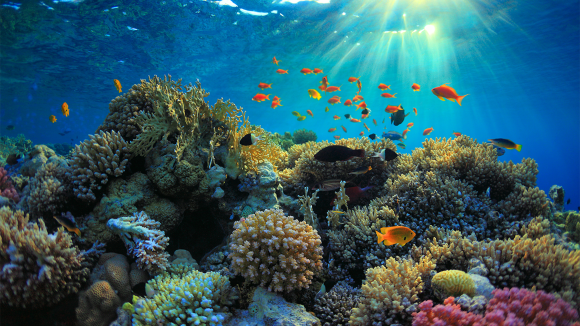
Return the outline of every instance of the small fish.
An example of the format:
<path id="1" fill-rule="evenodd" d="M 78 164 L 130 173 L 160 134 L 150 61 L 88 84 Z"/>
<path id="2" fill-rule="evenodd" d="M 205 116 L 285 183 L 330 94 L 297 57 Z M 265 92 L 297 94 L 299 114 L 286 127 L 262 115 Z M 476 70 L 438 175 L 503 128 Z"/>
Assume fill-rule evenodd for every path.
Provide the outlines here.
<path id="1" fill-rule="evenodd" d="M 323 181 L 314 188 L 315 191 L 317 189 L 324 192 L 325 191 L 330 191 L 335 190 L 340 188 L 340 182 L 343 180 L 339 179 L 328 179 L 330 180 L 325 180 Z"/>
<path id="2" fill-rule="evenodd" d="M 277 66 L 278 64 L 280 61 L 281 60 L 277 60 L 275 56 L 274 56 L 272 60 L 272 63 L 276 64 Z"/>
<path id="3" fill-rule="evenodd" d="M 364 129 L 368 129 L 366 130 L 370 132 L 370 128 L 365 124 L 367 123 L 363 123 L 363 126 L 366 128 Z"/>
<path id="4" fill-rule="evenodd" d="M 388 131 L 386 134 L 384 131 L 382 137 L 385 138 L 391 139 L 393 141 L 401 140 L 402 139 L 406 139 L 406 137 L 395 131 Z"/>
<path id="5" fill-rule="evenodd" d="M 350 174 L 359 175 L 364 174 L 373 169 L 372 168 L 371 166 L 362 166 L 358 168 L 349 173 Z"/>
<path id="6" fill-rule="evenodd" d="M 361 121 L 361 120 L 353 118 L 351 118 L 350 121 L 356 123 L 362 122 Z"/>
<path id="7" fill-rule="evenodd" d="M 321 299 L 326 292 L 326 288 L 324 284 L 323 283 L 320 289 L 315 296 L 315 301 Z"/>
<path id="8" fill-rule="evenodd" d="M 74 232 L 77 236 L 81 237 L 81 233 L 80 231 L 73 221 L 66 217 L 65 216 L 59 217 L 53 215 L 54 219 L 60 224 L 64 227 L 70 232 Z"/>
<path id="9" fill-rule="evenodd" d="M 362 111 L 361 113 L 362 115 L 366 115 L 370 114 L 371 111 L 369 111 L 371 110 L 365 107 Z"/>
<path id="10" fill-rule="evenodd" d="M 157 293 L 149 283 L 146 283 L 145 288 L 146 295 L 150 298 L 154 297 Z"/>
<path id="11" fill-rule="evenodd" d="M 415 83 L 413 83 L 411 87 L 413 90 L 414 91 L 420 91 L 420 85 L 419 85 Z"/>
<path id="12" fill-rule="evenodd" d="M 49 121 L 53 123 L 55 123 L 57 120 L 55 116 L 54 115 L 50 115 L 49 117 Z"/>
<path id="13" fill-rule="evenodd" d="M 261 102 L 266 100 L 270 100 L 269 98 L 270 94 L 266 95 L 264 94 L 258 93 L 251 99 L 254 101 Z"/>
<path id="14" fill-rule="evenodd" d="M 569 199 L 568 197 L 566 204 L 567 205 L 569 205 L 571 201 L 570 197 Z"/>
<path id="15" fill-rule="evenodd" d="M 404 143 L 400 142 L 401 143 L 397 143 L 397 147 L 398 146 L 403 149 L 407 148 L 406 147 L 406 145 Z"/>
<path id="16" fill-rule="evenodd" d="M 327 86 L 323 85 L 321 85 L 317 87 L 322 91 L 325 91 Z"/>
<path id="17" fill-rule="evenodd" d="M 262 137 L 260 136 L 256 137 L 254 134 L 250 133 L 248 134 L 247 134 L 240 139 L 240 144 L 244 146 L 246 146 L 255 145 L 258 141 L 262 140 Z"/>
<path id="18" fill-rule="evenodd" d="M 414 124 L 415 123 L 411 122 L 407 124 L 407 128 L 410 128 L 414 126 Z"/>
<path id="19" fill-rule="evenodd" d="M 361 103 L 356 105 L 356 109 L 357 108 L 356 110 L 361 109 L 363 109 L 367 108 L 367 106 L 365 102 L 366 101 L 362 101 Z"/>
<path id="20" fill-rule="evenodd" d="M 521 151 L 522 145 L 514 143 L 514 142 L 508 139 L 503 139 L 499 138 L 497 139 L 488 139 L 491 143 L 497 146 L 507 149 L 515 149 L 519 152 Z"/>
<path id="21" fill-rule="evenodd" d="M 325 90 L 325 92 L 329 93 L 337 91 L 341 91 L 340 87 L 342 86 L 337 87 L 335 86 L 328 86 Z"/>
<path id="22" fill-rule="evenodd" d="M 410 131 L 408 128 L 404 130 L 402 134 L 403 139 L 406 139 L 406 134 Z"/>
<path id="23" fill-rule="evenodd" d="M 347 114 L 344 115 L 346 119 L 350 119 L 351 117 L 351 115 L 347 113 Z"/>
<path id="24" fill-rule="evenodd" d="M 390 113 L 394 113 L 400 110 L 402 110 L 402 108 L 401 104 L 398 106 L 389 105 L 385 108 L 385 112 Z"/>
<path id="25" fill-rule="evenodd" d="M 6 159 L 6 163 L 11 166 L 17 164 L 19 159 L 20 159 L 20 154 L 12 153 L 11 154 L 10 153 Z"/>
<path id="26" fill-rule="evenodd" d="M 364 131 L 361 131 L 359 134 L 361 137 L 364 136 Z"/>
<path id="27" fill-rule="evenodd" d="M 355 103 L 359 101 L 364 100 L 364 98 L 362 96 L 358 95 L 357 95 L 353 98 L 353 102 Z"/>
<path id="28" fill-rule="evenodd" d="M 306 116 L 301 116 L 296 119 L 299 121 L 304 121 L 306 118 Z"/>
<path id="29" fill-rule="evenodd" d="M 277 100 L 273 100 L 271 106 L 272 109 L 274 109 L 278 106 L 284 106 L 280 104 L 280 100 L 276 101 Z"/>
<path id="30" fill-rule="evenodd" d="M 414 238 L 416 234 L 410 229 L 406 227 L 402 226 L 394 226 L 392 227 L 387 227 L 381 228 L 381 232 L 375 231 L 377 235 L 379 244 L 384 241 L 385 246 L 389 246 L 394 244 L 398 244 L 402 246 L 409 242 Z"/>
<path id="31" fill-rule="evenodd" d="M 337 130 L 337 128 L 331 128 L 327 131 L 329 132 L 333 132 Z"/>
<path id="32" fill-rule="evenodd" d="M 69 112 L 68 105 L 66 102 L 64 102 L 61 107 L 61 111 L 64 116 L 67 117 L 69 116 Z"/>
<path id="33" fill-rule="evenodd" d="M 114 79 L 114 84 L 119 93 L 123 92 L 122 91 L 122 87 L 120 81 L 118 79 Z"/>
<path id="34" fill-rule="evenodd" d="M 359 94 L 362 88 L 362 85 L 360 79 L 357 80 L 357 84 L 358 90 L 357 95 Z"/>
<path id="35" fill-rule="evenodd" d="M 358 201 L 360 199 L 364 197 L 367 197 L 368 195 L 367 191 L 373 188 L 374 188 L 374 186 L 370 186 L 363 188 L 358 187 L 360 186 L 356 186 L 352 187 L 349 187 L 345 189 L 345 193 L 349 198 L 348 203 L 354 203 Z"/>
<path id="36" fill-rule="evenodd" d="M 375 154 L 371 157 L 378 157 L 383 161 L 389 161 L 393 160 L 398 157 L 398 154 L 394 151 L 390 149 L 386 148 L 379 153 L 373 153 Z"/>
<path id="37" fill-rule="evenodd" d="M 417 109 L 415 108 L 413 108 L 413 110 L 416 116 L 417 116 Z"/>
<path id="38" fill-rule="evenodd" d="M 275 96 L 274 97 L 272 100 L 275 101 L 281 101 L 281 99 L 279 97 Z"/>
<path id="39" fill-rule="evenodd" d="M 292 111 L 292 114 L 297 117 L 300 117 L 302 115 L 300 113 L 296 111 Z"/>
<path id="40" fill-rule="evenodd" d="M 344 132 L 347 132 L 347 129 L 343 126 L 341 125 L 342 128 Z"/>
<path id="41" fill-rule="evenodd" d="M 305 75 L 313 73 L 311 72 L 313 71 L 307 68 L 304 68 L 299 71 Z"/>
<path id="42" fill-rule="evenodd" d="M 332 212 L 332 213 L 341 215 L 346 213 L 341 211 L 335 210 L 334 210 L 330 212 Z"/>
<path id="43" fill-rule="evenodd" d="M 385 117 L 382 122 L 383 125 L 385 121 Z"/>
<path id="44" fill-rule="evenodd" d="M 311 116 L 312 118 L 313 116 L 313 112 L 311 110 L 307 110 L 307 114 Z"/>
<path id="45" fill-rule="evenodd" d="M 396 96 L 395 96 L 397 93 L 392 94 L 388 93 L 382 93 L 381 96 L 385 98 L 396 98 Z"/>
<path id="46" fill-rule="evenodd" d="M 335 115 L 333 116 L 334 120 L 338 120 L 341 119 L 339 116 Z"/>
<path id="47" fill-rule="evenodd" d="M 355 78 L 357 77 L 349 77 L 348 80 L 348 82 L 352 83 L 358 81 L 358 79 L 361 77 Z"/>
<path id="48" fill-rule="evenodd" d="M 391 114 L 391 124 L 393 124 L 396 126 L 400 125 L 404 120 L 410 113 L 409 113 L 405 115 L 405 112 L 401 105 L 400 107 L 401 109 Z"/>
<path id="49" fill-rule="evenodd" d="M 370 134 L 368 137 L 372 140 L 375 140 L 377 138 L 376 134 L 372 133 L 374 134 Z"/>
<path id="50" fill-rule="evenodd" d="M 452 134 L 457 137 L 461 136 L 462 134 L 458 132 L 453 131 L 453 133 Z"/>
<path id="51" fill-rule="evenodd" d="M 427 128 L 423 131 L 423 135 L 425 136 L 428 135 L 434 130 L 433 127 L 429 127 L 431 128 Z"/>
<path id="52" fill-rule="evenodd" d="M 315 68 L 313 71 L 313 72 L 315 75 L 319 73 L 323 73 L 323 70 L 319 69 L 320 68 Z"/>
<path id="53" fill-rule="evenodd" d="M 276 72 L 279 74 L 288 74 L 288 70 L 278 69 Z"/>
<path id="54" fill-rule="evenodd" d="M 325 108 L 325 112 L 329 112 L 329 110 L 328 106 L 326 107 Z"/>
<path id="55" fill-rule="evenodd" d="M 328 101 L 328 104 L 329 102 L 332 106 L 333 105 L 337 103 L 341 103 L 340 101 L 340 97 L 332 97 L 334 98 L 330 98 Z"/>
<path id="56" fill-rule="evenodd" d="M 344 103 L 345 106 L 350 106 L 352 105 L 352 101 L 349 99 L 347 99 Z"/>
<path id="57" fill-rule="evenodd" d="M 376 120 L 374 119 L 373 118 L 373 122 L 376 127 L 378 125 Z"/>
<path id="58" fill-rule="evenodd" d="M 340 136 L 339 135 L 335 135 L 334 138 L 338 140 L 339 138 L 340 140 Z"/>
<path id="59" fill-rule="evenodd" d="M 327 76 L 324 76 L 321 81 L 320 83 L 324 86 L 325 90 L 328 85 L 328 81 Z"/>
<path id="60" fill-rule="evenodd" d="M 258 87 L 262 89 L 262 90 L 267 88 L 271 88 L 271 86 L 272 84 L 263 83 L 259 83 Z"/>
<path id="61" fill-rule="evenodd" d="M 8 125 L 6 128 L 6 130 L 14 130 L 15 128 L 15 126 L 13 125 Z"/>
<path id="62" fill-rule="evenodd" d="M 470 94 L 468 94 L 461 96 L 459 96 L 455 90 L 451 87 L 447 86 L 448 83 L 447 83 L 432 89 L 433 94 L 437 96 L 440 100 L 445 101 L 445 99 L 447 99 L 453 102 L 457 99 L 457 103 L 461 106 L 461 103 L 464 97 Z"/>
<path id="63" fill-rule="evenodd" d="M 313 89 L 308 89 L 309 96 L 312 98 L 314 98 L 318 100 L 320 100 L 321 96 L 319 92 L 317 90 Z"/>
<path id="64" fill-rule="evenodd" d="M 382 83 L 381 84 L 380 83 L 378 87 L 381 91 L 382 90 L 390 89 L 390 85 L 386 85 Z"/>

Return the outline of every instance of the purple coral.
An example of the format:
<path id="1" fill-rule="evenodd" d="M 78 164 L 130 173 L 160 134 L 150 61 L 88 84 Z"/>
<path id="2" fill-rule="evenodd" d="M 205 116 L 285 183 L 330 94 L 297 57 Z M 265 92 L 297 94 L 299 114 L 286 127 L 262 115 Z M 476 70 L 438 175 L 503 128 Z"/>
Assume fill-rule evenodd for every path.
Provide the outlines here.
<path id="1" fill-rule="evenodd" d="M 2 167 L 0 167 L 0 195 L 4 197 L 9 198 L 13 200 L 17 203 L 20 201 L 20 197 L 9 178 L 8 172 Z"/>
<path id="2" fill-rule="evenodd" d="M 562 299 L 557 299 L 552 295 L 541 291 L 533 292 L 525 289 L 513 288 L 504 288 L 503 290 L 497 289 L 493 291 L 494 297 L 489 303 L 484 316 L 462 311 L 459 305 L 453 304 L 454 298 L 450 297 L 445 300 L 443 305 L 434 306 L 431 300 L 423 302 L 419 305 L 420 313 L 414 313 L 413 326 L 435 325 L 440 326 L 452 325 L 471 326 L 553 326 L 580 326 L 578 312 Z"/>

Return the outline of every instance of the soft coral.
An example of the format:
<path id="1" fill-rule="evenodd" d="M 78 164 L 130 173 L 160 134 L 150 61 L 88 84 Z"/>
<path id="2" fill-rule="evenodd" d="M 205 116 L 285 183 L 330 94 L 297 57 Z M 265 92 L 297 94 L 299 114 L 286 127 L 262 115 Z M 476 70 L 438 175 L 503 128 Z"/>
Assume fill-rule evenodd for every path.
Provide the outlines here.
<path id="1" fill-rule="evenodd" d="M 7 172 L 4 168 L 0 167 L 0 195 L 7 198 L 14 200 L 14 202 L 18 203 L 20 199 L 18 192 L 17 192 L 9 178 L 9 176 Z"/>

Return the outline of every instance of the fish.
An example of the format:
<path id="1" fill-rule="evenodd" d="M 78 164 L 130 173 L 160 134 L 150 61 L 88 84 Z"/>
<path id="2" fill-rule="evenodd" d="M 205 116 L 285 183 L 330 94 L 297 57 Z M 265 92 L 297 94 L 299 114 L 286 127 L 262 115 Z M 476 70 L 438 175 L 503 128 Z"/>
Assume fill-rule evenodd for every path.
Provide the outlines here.
<path id="1" fill-rule="evenodd" d="M 313 71 L 313 72 L 315 75 L 319 73 L 323 73 L 323 70 L 319 69 L 320 68 L 315 68 Z"/>
<path id="2" fill-rule="evenodd" d="M 259 83 L 258 87 L 262 89 L 262 90 L 267 88 L 271 88 L 271 86 L 272 84 L 263 83 Z"/>
<path id="3" fill-rule="evenodd" d="M 404 143 L 400 142 L 401 143 L 397 143 L 397 146 L 401 147 L 403 149 L 407 148 L 406 147 L 406 145 Z"/>
<path id="4" fill-rule="evenodd" d="M 333 116 L 334 120 L 338 120 L 341 119 L 339 116 L 335 115 Z"/>
<path id="5" fill-rule="evenodd" d="M 338 140 L 339 138 L 340 140 L 340 136 L 339 135 L 335 135 L 334 138 Z"/>
<path id="6" fill-rule="evenodd" d="M 254 101 L 261 102 L 266 100 L 270 100 L 269 98 L 270 94 L 266 95 L 264 94 L 258 93 L 251 99 Z"/>
<path id="7" fill-rule="evenodd" d="M 328 80 L 327 76 L 324 76 L 320 82 L 324 87 L 325 89 L 328 85 Z"/>
<path id="8" fill-rule="evenodd" d="M 344 103 L 345 106 L 350 106 L 352 105 L 352 101 L 349 99 L 347 99 Z"/>
<path id="9" fill-rule="evenodd" d="M 373 169 L 372 168 L 371 166 L 362 166 L 358 168 L 349 173 L 349 174 L 358 175 L 364 174 Z"/>
<path id="10" fill-rule="evenodd" d="M 11 166 L 17 164 L 19 159 L 20 159 L 20 154 L 12 153 L 8 155 L 6 159 L 6 163 Z"/>
<path id="11" fill-rule="evenodd" d="M 431 128 L 427 128 L 423 131 L 423 135 L 425 136 L 428 135 L 434 130 L 433 127 L 429 127 Z"/>
<path id="12" fill-rule="evenodd" d="M 302 115 L 300 113 L 296 111 L 292 111 L 292 114 L 297 117 L 300 117 Z"/>
<path id="13" fill-rule="evenodd" d="M 330 98 L 327 102 L 331 104 L 332 105 L 336 104 L 337 103 L 341 103 L 340 101 L 340 97 L 332 97 L 334 98 Z"/>
<path id="14" fill-rule="evenodd" d="M 304 121 L 306 118 L 306 116 L 301 116 L 296 119 L 299 121 Z"/>
<path id="15" fill-rule="evenodd" d="M 400 125 L 404 120 L 410 113 L 407 113 L 405 116 L 405 112 L 401 105 L 400 108 L 400 110 L 391 114 L 391 124 L 393 124 L 396 126 Z"/>
<path id="16" fill-rule="evenodd" d="M 49 121 L 53 123 L 55 123 L 57 120 L 55 116 L 54 115 L 50 115 L 49 117 Z"/>
<path id="17" fill-rule="evenodd" d="M 343 126 L 341 125 L 342 128 L 344 132 L 347 132 L 347 129 Z"/>
<path id="18" fill-rule="evenodd" d="M 278 64 L 280 61 L 281 60 L 277 60 L 275 56 L 274 56 L 272 60 L 272 63 L 276 64 L 277 66 Z"/>
<path id="19" fill-rule="evenodd" d="M 317 87 L 322 91 L 325 91 L 327 86 L 323 85 L 321 85 Z"/>
<path id="20" fill-rule="evenodd" d="M 388 93 L 382 93 L 381 96 L 385 98 L 396 98 L 396 96 L 395 96 L 397 93 L 392 94 Z"/>
<path id="21" fill-rule="evenodd" d="M 316 294 L 314 299 L 316 300 L 314 301 L 319 300 L 323 297 L 326 292 L 326 288 L 324 284 L 323 283 L 320 289 Z"/>
<path id="22" fill-rule="evenodd" d="M 320 100 L 321 96 L 319 92 L 317 90 L 313 89 L 308 89 L 309 96 L 312 98 L 314 98 L 318 100 Z"/>
<path id="23" fill-rule="evenodd" d="M 279 100 L 277 101 L 273 100 L 271 106 L 272 109 L 274 109 L 278 106 L 284 106 L 282 105 L 281 105 Z"/>
<path id="24" fill-rule="evenodd" d="M 276 72 L 279 74 L 288 74 L 288 70 L 278 69 Z"/>
<path id="25" fill-rule="evenodd" d="M 364 131 L 361 131 L 359 134 L 360 136 L 364 136 Z"/>
<path id="26" fill-rule="evenodd" d="M 360 79 L 357 80 L 357 84 L 358 90 L 357 95 L 359 94 L 362 88 L 362 85 Z"/>
<path id="27" fill-rule="evenodd" d="M 406 140 L 406 134 L 410 131 L 408 128 L 404 130 L 402 134 L 404 140 L 405 138 Z"/>
<path id="28" fill-rule="evenodd" d="M 353 98 L 353 102 L 355 103 L 359 101 L 364 100 L 364 98 L 362 96 L 358 95 L 357 95 Z"/>
<path id="29" fill-rule="evenodd" d="M 382 83 L 380 83 L 378 87 L 379 89 L 383 90 L 390 89 L 390 85 L 386 85 Z"/>
<path id="30" fill-rule="evenodd" d="M 376 119 L 373 119 L 373 122 L 376 127 L 378 125 Z"/>
<path id="31" fill-rule="evenodd" d="M 325 108 L 325 112 L 329 112 L 329 110 L 328 106 L 326 107 Z"/>
<path id="32" fill-rule="evenodd" d="M 453 131 L 453 133 L 452 134 L 457 137 L 461 136 L 462 134 L 458 132 Z"/>
<path id="33" fill-rule="evenodd" d="M 8 125 L 7 127 L 6 125 L 6 130 L 14 130 L 15 128 L 15 126 L 13 125 Z"/>
<path id="34" fill-rule="evenodd" d="M 337 130 L 336 126 L 335 128 L 331 128 L 327 131 L 329 132 L 333 132 Z"/>
<path id="35" fill-rule="evenodd" d="M 307 110 L 307 114 L 311 116 L 312 118 L 313 116 L 313 112 L 311 110 Z"/>
<path id="36" fill-rule="evenodd" d="M 248 134 L 247 134 L 241 138 L 239 143 L 244 146 L 246 146 L 255 145 L 258 141 L 262 140 L 262 137 L 260 136 L 256 137 L 254 134 L 250 133 Z"/>
<path id="37" fill-rule="evenodd" d="M 386 246 L 397 244 L 403 246 L 414 238 L 416 234 L 410 229 L 406 227 L 402 226 L 394 226 L 392 227 L 385 227 L 381 228 L 381 232 L 375 231 L 377 235 L 379 245 L 382 241 Z"/>
<path id="38" fill-rule="evenodd" d="M 383 161 L 390 161 L 396 159 L 398 156 L 398 154 L 394 151 L 390 149 L 386 148 L 377 153 L 374 153 L 372 157 L 378 157 Z"/>
<path id="39" fill-rule="evenodd" d="M 67 117 L 69 116 L 69 112 L 68 105 L 65 101 L 61 106 L 61 111 L 64 116 Z"/>
<path id="40" fill-rule="evenodd" d="M 414 126 L 414 124 L 415 123 L 411 122 L 407 124 L 407 128 L 410 128 Z"/>
<path id="41" fill-rule="evenodd" d="M 134 294 L 141 297 L 145 297 L 146 296 L 145 285 L 146 287 L 146 282 L 141 282 L 137 284 L 135 284 L 132 288 L 132 290 L 133 294 Z"/>
<path id="42" fill-rule="evenodd" d="M 361 122 L 361 120 L 353 118 L 351 118 L 350 121 L 356 123 Z"/>
<path id="43" fill-rule="evenodd" d="M 387 133 L 383 132 L 382 137 L 385 138 L 391 139 L 393 141 L 401 140 L 402 139 L 406 139 L 406 137 L 395 131 L 388 131 Z"/>
<path id="44" fill-rule="evenodd" d="M 350 119 L 351 117 L 351 115 L 347 113 L 347 114 L 344 115 L 346 119 Z"/>
<path id="45" fill-rule="evenodd" d="M 357 186 L 353 187 L 349 187 L 345 189 L 345 193 L 349 198 L 348 203 L 353 203 L 357 202 L 360 198 L 367 197 L 367 191 L 373 188 L 374 188 L 374 186 L 370 186 L 363 188 L 358 187 L 360 186 Z"/>
<path id="46" fill-rule="evenodd" d="M 569 205 L 571 201 L 571 200 L 569 197 L 566 202 L 566 205 Z"/>
<path id="47" fill-rule="evenodd" d="M 402 108 L 401 104 L 398 106 L 389 105 L 385 108 L 385 112 L 390 113 L 394 113 L 400 110 L 402 110 Z"/>
<path id="48" fill-rule="evenodd" d="M 281 101 L 281 99 L 279 97 L 275 96 L 274 97 L 272 100 L 275 101 Z"/>
<path id="49" fill-rule="evenodd" d="M 491 143 L 497 146 L 507 149 L 515 149 L 519 152 L 521 151 L 522 145 L 518 144 L 516 144 L 512 141 L 508 139 L 503 139 L 500 138 L 496 139 L 488 139 Z"/>
<path id="50" fill-rule="evenodd" d="M 416 116 L 418 115 L 417 110 L 416 108 L 413 108 L 413 110 Z"/>
<path id="51" fill-rule="evenodd" d="M 373 133 L 373 134 L 368 135 L 368 136 L 371 140 L 375 140 L 377 137 L 375 136 L 377 135 Z"/>
<path id="52" fill-rule="evenodd" d="M 432 90 L 433 94 L 437 96 L 440 100 L 445 101 L 445 99 L 455 102 L 453 101 L 457 100 L 457 102 L 461 107 L 461 103 L 464 97 L 470 94 L 468 94 L 461 96 L 458 95 L 456 91 L 451 87 L 446 85 L 450 83 L 446 83 L 438 87 L 433 88 Z"/>
<path id="53" fill-rule="evenodd" d="M 356 105 L 357 109 L 356 110 L 360 109 L 364 109 L 368 107 L 367 106 L 365 102 L 366 101 L 362 101 L 360 104 Z"/>
<path id="54" fill-rule="evenodd" d="M 363 115 L 367 115 L 367 117 L 369 113 L 370 115 L 371 110 L 367 108 L 364 108 L 361 113 Z"/>
<path id="55" fill-rule="evenodd" d="M 352 83 L 358 81 L 358 79 L 361 77 L 355 78 L 357 77 L 349 77 L 348 80 L 348 82 Z"/>
<path id="56" fill-rule="evenodd" d="M 337 87 L 335 86 L 328 86 L 325 90 L 325 92 L 329 93 L 337 91 L 341 91 L 340 87 L 342 86 Z"/>
<path id="57" fill-rule="evenodd" d="M 81 233 L 74 221 L 71 220 L 65 216 L 58 217 L 53 215 L 53 218 L 60 224 L 70 232 L 74 232 L 76 234 L 80 237 Z"/>
<path id="58" fill-rule="evenodd" d="M 486 195 L 489 199 L 490 195 L 490 191 L 491 189 L 489 186 L 486 191 Z"/>
<path id="59" fill-rule="evenodd" d="M 414 91 L 420 91 L 420 85 L 419 85 L 415 83 L 413 83 L 411 87 L 413 90 Z"/>
<path id="60" fill-rule="evenodd" d="M 122 87 L 120 81 L 118 79 L 114 79 L 114 84 L 119 93 L 123 92 L 122 91 Z"/>
<path id="61" fill-rule="evenodd" d="M 313 71 L 307 68 L 304 68 L 299 71 L 305 75 L 313 73 L 311 72 Z"/>
<path id="62" fill-rule="evenodd" d="M 370 128 L 365 124 L 367 123 L 363 123 L 363 126 L 366 128 L 364 129 L 368 129 L 366 130 L 370 132 Z"/>
<path id="63" fill-rule="evenodd" d="M 343 180 L 339 179 L 328 179 L 330 180 L 325 180 L 313 188 L 313 190 L 328 191 L 330 191 L 335 190 L 340 188 L 340 182 Z"/>
<path id="64" fill-rule="evenodd" d="M 345 161 L 350 159 L 354 157 L 364 157 L 365 153 L 365 149 L 352 149 L 348 147 L 340 145 L 331 145 L 322 149 L 315 154 L 314 157 L 316 160 L 324 162 L 330 162 Z"/>

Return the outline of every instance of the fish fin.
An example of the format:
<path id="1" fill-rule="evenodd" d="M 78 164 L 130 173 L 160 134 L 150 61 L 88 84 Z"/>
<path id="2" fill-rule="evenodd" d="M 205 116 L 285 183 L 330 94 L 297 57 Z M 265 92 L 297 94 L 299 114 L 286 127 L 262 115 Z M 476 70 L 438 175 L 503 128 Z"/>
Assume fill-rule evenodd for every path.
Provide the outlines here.
<path id="1" fill-rule="evenodd" d="M 79 229 L 78 228 L 75 228 L 71 230 L 74 231 L 75 234 L 77 234 L 77 236 L 81 237 L 81 233 Z"/>
<path id="2" fill-rule="evenodd" d="M 381 230 L 382 233 L 387 233 L 388 232 L 390 228 L 388 227 L 385 227 L 381 228 Z"/>
<path id="3" fill-rule="evenodd" d="M 457 102 L 461 107 L 461 103 L 464 97 L 470 94 L 468 94 L 461 96 L 457 97 Z"/>
<path id="4" fill-rule="evenodd" d="M 378 243 L 380 244 L 383 240 L 382 237 L 383 235 L 377 231 L 375 231 L 377 235 L 378 239 Z"/>
<path id="5" fill-rule="evenodd" d="M 441 101 L 445 101 L 445 98 L 441 96 L 437 95 L 437 96 Z"/>
<path id="6" fill-rule="evenodd" d="M 455 99 L 453 98 L 448 98 L 448 100 L 451 100 L 449 101 L 455 102 Z"/>
<path id="7" fill-rule="evenodd" d="M 522 145 L 518 144 L 517 143 L 515 148 L 519 153 L 521 151 Z"/>

